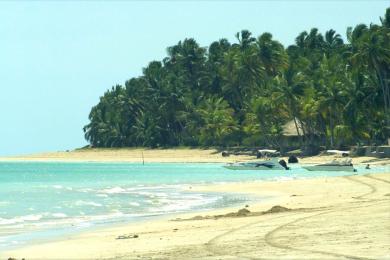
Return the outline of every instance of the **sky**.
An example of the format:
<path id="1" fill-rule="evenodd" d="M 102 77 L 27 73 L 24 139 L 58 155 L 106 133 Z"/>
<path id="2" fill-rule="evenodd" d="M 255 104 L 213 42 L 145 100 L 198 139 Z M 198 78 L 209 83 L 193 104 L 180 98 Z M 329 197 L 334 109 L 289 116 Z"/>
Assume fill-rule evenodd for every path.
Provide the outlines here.
<path id="1" fill-rule="evenodd" d="M 390 7 L 389 1 L 374 0 L 366 1 L 345 0 L 311 1 L 260 1 L 205 0 L 193 1 L 130 1 L 22 1 L 8 2 L 0 1 L 0 156 L 52 151 L 70 150 L 87 145 L 82 129 L 88 122 L 88 115 L 92 106 L 96 105 L 106 90 L 117 84 L 123 84 L 128 79 L 141 75 L 143 69 L 150 61 L 163 59 L 166 55 L 166 48 L 186 38 L 194 38 L 203 47 L 218 39 L 226 38 L 233 43 L 235 33 L 247 28 L 256 36 L 270 31 L 276 39 L 286 46 L 294 43 L 294 39 L 300 32 L 316 27 L 322 32 L 332 28 L 345 37 L 346 27 L 362 23 L 379 23 L 379 17 L 384 15 L 386 7 Z"/>

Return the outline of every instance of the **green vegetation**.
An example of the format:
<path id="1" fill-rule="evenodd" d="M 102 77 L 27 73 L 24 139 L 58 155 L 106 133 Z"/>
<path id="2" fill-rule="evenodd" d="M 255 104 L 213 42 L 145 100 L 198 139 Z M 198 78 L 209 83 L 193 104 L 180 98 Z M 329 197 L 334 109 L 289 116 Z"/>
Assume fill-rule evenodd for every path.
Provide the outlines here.
<path id="1" fill-rule="evenodd" d="M 390 7 L 379 24 L 365 25 L 361 24 L 347 30 L 348 43 L 344 43 L 340 35 L 331 29 L 323 35 L 314 28 L 298 35 L 294 44 L 286 48 L 272 37 L 271 33 L 264 33 L 255 39 L 247 29 L 235 34 L 238 42 L 231 44 L 225 39 L 213 42 L 208 48 L 200 47 L 194 39 L 186 39 L 167 49 L 168 56 L 161 61 L 152 61 L 143 71 L 142 76 L 128 80 L 124 86 L 117 85 L 103 95 L 99 103 L 93 107 L 89 115 L 90 123 L 84 127 L 86 139 L 95 147 L 125 147 L 136 146 L 159 147 L 186 145 L 191 146 L 231 146 L 236 145 L 277 147 L 282 137 L 284 124 L 293 119 L 301 146 L 320 145 L 337 147 L 362 143 L 383 143 L 389 135 L 390 115 Z"/>

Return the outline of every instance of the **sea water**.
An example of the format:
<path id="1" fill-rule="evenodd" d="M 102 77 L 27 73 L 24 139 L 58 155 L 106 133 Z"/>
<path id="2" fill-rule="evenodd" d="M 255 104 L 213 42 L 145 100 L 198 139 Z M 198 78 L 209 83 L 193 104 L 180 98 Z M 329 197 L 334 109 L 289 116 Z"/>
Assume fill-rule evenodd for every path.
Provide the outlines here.
<path id="1" fill-rule="evenodd" d="M 143 165 L 134 163 L 74 163 L 40 162 L 0 162 L 0 250 L 7 249 L 34 241 L 56 237 L 88 228 L 110 224 L 133 221 L 137 221 L 152 217 L 195 210 L 205 210 L 241 204 L 250 199 L 249 195 L 191 191 L 191 185 L 244 181 L 263 180 L 280 181 L 299 178 L 309 178 L 325 176 L 337 176 L 355 174 L 350 172 L 310 172 L 305 170 L 298 165 L 294 165 L 290 171 L 250 171 L 230 170 L 223 168 L 223 164 L 207 163 L 152 163 Z M 389 167 L 378 167 L 368 170 L 358 167 L 357 174 L 390 171 Z"/>

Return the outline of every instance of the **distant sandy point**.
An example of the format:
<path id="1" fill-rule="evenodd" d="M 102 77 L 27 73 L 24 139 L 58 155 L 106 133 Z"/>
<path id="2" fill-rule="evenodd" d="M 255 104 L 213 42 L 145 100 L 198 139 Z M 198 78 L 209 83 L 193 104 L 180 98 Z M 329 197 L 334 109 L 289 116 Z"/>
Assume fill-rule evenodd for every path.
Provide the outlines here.
<path id="1" fill-rule="evenodd" d="M 42 162 L 46 161 L 51 162 L 116 162 L 149 163 L 200 163 L 224 163 L 242 161 L 253 160 L 257 157 L 246 155 L 231 155 L 225 158 L 221 154 L 221 150 L 213 149 L 184 148 L 172 149 L 156 149 L 134 148 L 94 148 L 90 149 L 81 149 L 70 151 L 64 151 L 41 153 L 26 155 L 4 157 L 0 157 L 0 161 L 35 161 Z M 307 164 L 311 164 L 327 162 L 340 157 L 333 155 L 316 156 L 300 158 L 300 163 Z M 371 157 L 358 157 L 353 159 L 353 163 L 358 164 L 390 164 L 390 159 L 379 159 Z"/>

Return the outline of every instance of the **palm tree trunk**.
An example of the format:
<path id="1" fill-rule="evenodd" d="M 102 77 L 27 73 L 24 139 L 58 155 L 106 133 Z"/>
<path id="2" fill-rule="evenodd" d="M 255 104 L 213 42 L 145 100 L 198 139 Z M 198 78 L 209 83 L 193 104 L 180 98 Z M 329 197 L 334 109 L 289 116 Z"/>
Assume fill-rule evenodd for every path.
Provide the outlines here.
<path id="1" fill-rule="evenodd" d="M 302 133 L 302 137 L 305 137 L 306 133 L 306 131 L 303 123 L 302 120 L 298 119 L 299 124 L 301 125 Z"/>
<path id="2" fill-rule="evenodd" d="M 383 76 L 379 67 L 374 58 L 373 61 L 376 73 L 380 84 L 382 89 L 384 101 L 384 105 L 385 117 L 387 127 L 389 127 L 390 125 L 390 113 L 389 108 L 390 104 L 390 95 L 389 88 L 386 81 L 386 75 Z M 384 73 L 386 73 L 385 70 Z"/>
<path id="3" fill-rule="evenodd" d="M 333 120 L 332 115 L 332 111 L 330 108 L 329 113 L 330 111 L 329 116 L 329 125 L 331 134 L 330 141 L 331 148 L 335 147 L 334 146 L 334 131 Z"/>
<path id="4" fill-rule="evenodd" d="M 387 104 L 386 110 L 385 111 L 387 126 L 390 127 L 390 90 L 388 85 L 388 81 L 386 69 L 385 71 L 384 69 L 383 74 L 385 75 L 381 76 L 381 81 L 383 85 L 384 93 L 384 99 L 386 100 L 385 104 Z"/>
<path id="5" fill-rule="evenodd" d="M 294 122 L 298 136 L 300 146 L 302 146 L 302 140 L 299 129 L 297 122 L 297 120 L 295 116 L 295 112 L 293 118 L 294 118 Z"/>

